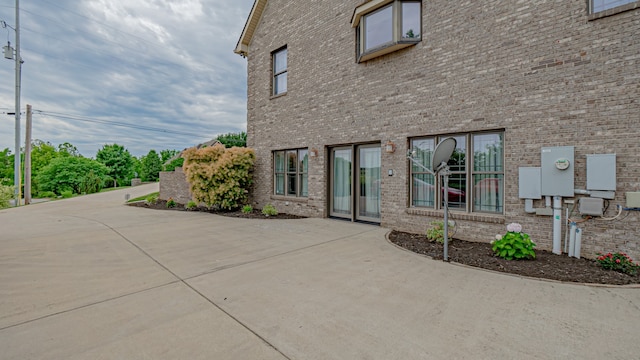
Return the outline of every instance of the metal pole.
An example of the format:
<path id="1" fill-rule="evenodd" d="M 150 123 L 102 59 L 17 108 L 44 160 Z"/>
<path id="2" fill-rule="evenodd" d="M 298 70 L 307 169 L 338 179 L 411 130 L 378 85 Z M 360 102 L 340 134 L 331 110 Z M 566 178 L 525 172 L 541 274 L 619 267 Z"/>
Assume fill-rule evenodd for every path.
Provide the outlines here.
<path id="1" fill-rule="evenodd" d="M 448 262 L 448 242 L 449 238 L 448 225 L 448 169 L 443 169 L 444 193 L 444 251 L 443 260 Z"/>
<path id="2" fill-rule="evenodd" d="M 20 141 L 20 87 L 21 73 L 20 36 L 19 11 L 19 0 L 16 0 L 16 6 L 15 10 L 16 14 L 16 22 L 15 27 L 16 39 L 15 89 L 15 149 L 14 172 L 15 198 L 15 206 L 20 206 L 21 192 Z"/>
<path id="3" fill-rule="evenodd" d="M 24 202 L 26 206 L 31 203 L 32 196 L 31 187 L 31 144 L 32 122 L 32 109 L 31 105 L 27 104 L 26 109 L 25 145 L 24 174 Z"/>

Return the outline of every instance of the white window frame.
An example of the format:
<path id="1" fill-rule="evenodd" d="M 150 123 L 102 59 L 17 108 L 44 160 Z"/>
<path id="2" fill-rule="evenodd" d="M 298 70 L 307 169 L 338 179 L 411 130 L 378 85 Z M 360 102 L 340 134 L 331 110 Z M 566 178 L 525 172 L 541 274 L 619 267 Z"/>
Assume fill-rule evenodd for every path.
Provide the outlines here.
<path id="1" fill-rule="evenodd" d="M 356 8 L 352 20 L 352 27 L 356 29 L 356 42 L 357 62 L 362 62 L 411 46 L 415 45 L 422 40 L 422 0 L 373 0 Z M 386 42 L 370 49 L 365 48 L 366 38 L 366 20 L 368 16 L 375 14 L 390 8 L 392 11 L 392 32 L 391 41 Z M 420 6 L 420 12 L 419 16 L 420 22 L 419 29 L 416 36 L 412 38 L 405 37 L 403 33 L 403 3 L 418 3 Z"/>

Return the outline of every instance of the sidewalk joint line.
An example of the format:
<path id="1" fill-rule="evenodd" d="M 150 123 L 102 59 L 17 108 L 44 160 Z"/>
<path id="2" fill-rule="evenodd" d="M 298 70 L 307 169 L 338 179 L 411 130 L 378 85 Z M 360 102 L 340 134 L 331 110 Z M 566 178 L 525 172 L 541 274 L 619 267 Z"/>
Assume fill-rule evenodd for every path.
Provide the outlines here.
<path id="1" fill-rule="evenodd" d="M 180 277 L 148 253 L 138 245 L 112 227 L 98 220 L 86 218 L 78 216 L 72 216 L 74 217 L 99 223 L 106 227 L 118 235 L 127 242 L 168 272 L 173 275 L 177 280 L 171 283 L 181 283 L 212 305 L 220 311 L 225 314 L 258 338 L 281 355 L 286 359 L 291 360 L 291 358 L 286 355 L 273 344 L 253 330 L 247 325 L 231 314 L 223 309 L 217 304 L 203 294 L 192 286 L 184 279 Z M 48 316 L 53 316 L 53 314 Z"/>

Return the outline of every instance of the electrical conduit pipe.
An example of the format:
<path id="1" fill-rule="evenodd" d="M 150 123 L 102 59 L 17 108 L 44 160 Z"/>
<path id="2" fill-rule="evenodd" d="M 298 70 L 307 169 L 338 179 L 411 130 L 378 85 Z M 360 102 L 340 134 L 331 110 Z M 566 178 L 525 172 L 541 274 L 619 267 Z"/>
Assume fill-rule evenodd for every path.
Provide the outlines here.
<path id="1" fill-rule="evenodd" d="M 562 216 L 562 198 L 559 196 L 554 196 L 553 199 L 553 248 L 552 253 L 559 255 L 561 254 L 561 230 L 562 224 L 561 220 Z"/>

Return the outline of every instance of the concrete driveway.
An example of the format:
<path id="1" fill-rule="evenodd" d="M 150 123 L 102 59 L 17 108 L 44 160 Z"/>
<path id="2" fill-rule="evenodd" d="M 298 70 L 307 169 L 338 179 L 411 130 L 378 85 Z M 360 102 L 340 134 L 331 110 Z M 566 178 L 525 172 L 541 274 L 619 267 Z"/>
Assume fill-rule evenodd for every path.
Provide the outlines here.
<path id="1" fill-rule="evenodd" d="M 124 206 L 125 192 L 134 197 L 157 190 L 157 184 L 0 211 L 0 359 L 502 359 L 637 359 L 640 352 L 640 288 L 594 287 L 519 278 L 435 261 L 399 249 L 385 240 L 386 228 L 326 219 L 272 220 L 233 219 L 209 214 L 151 210 Z"/>

